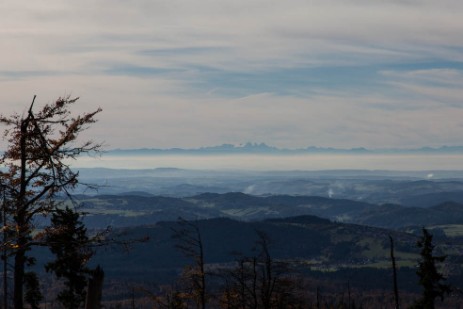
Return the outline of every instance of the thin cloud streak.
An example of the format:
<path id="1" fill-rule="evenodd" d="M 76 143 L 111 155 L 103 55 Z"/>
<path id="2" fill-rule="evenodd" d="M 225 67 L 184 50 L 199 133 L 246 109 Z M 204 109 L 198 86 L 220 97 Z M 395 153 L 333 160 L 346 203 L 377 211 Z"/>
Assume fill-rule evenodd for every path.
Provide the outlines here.
<path id="1" fill-rule="evenodd" d="M 96 139 L 103 139 L 111 148 L 166 147 L 196 147 L 226 143 L 262 142 L 281 147 L 301 147 L 308 146 L 385 148 L 389 147 L 463 145 L 460 132 L 463 113 L 460 100 L 463 94 L 459 86 L 463 80 L 463 22 L 459 15 L 463 8 L 462 1 L 368 1 L 358 0 L 278 1 L 270 0 L 221 2 L 213 0 L 131 1 L 92 1 L 68 2 L 49 0 L 33 3 L 20 0 L 3 2 L 0 6 L 0 45 L 3 55 L 0 59 L 0 90 L 3 95 L 2 112 L 6 114 L 24 105 L 36 93 L 43 104 L 67 93 L 82 97 L 78 110 L 87 110 L 100 105 L 104 110 L 99 123 L 91 130 Z"/>

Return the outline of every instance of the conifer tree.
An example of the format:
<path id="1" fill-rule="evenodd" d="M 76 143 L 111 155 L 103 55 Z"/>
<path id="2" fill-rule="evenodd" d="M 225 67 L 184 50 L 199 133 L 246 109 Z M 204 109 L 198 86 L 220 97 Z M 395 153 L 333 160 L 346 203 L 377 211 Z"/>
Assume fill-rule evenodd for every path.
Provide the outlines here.
<path id="1" fill-rule="evenodd" d="M 43 298 L 43 296 L 40 291 L 39 280 L 36 273 L 32 272 L 26 272 L 25 275 L 25 298 L 25 302 L 28 303 L 31 309 L 39 309 L 40 307 L 40 302 Z"/>
<path id="2" fill-rule="evenodd" d="M 432 242 L 433 236 L 424 227 L 422 230 L 423 236 L 417 241 L 417 246 L 421 248 L 419 265 L 418 266 L 417 274 L 419 278 L 419 283 L 423 288 L 423 292 L 421 298 L 415 302 L 412 308 L 430 309 L 435 309 L 435 299 L 439 297 L 442 301 L 444 299 L 444 295 L 450 293 L 450 285 L 442 283 L 446 280 L 444 277 L 437 269 L 437 263 L 445 262 L 446 256 L 434 256 L 433 253 L 435 246 Z"/>
<path id="3" fill-rule="evenodd" d="M 58 295 L 57 299 L 65 308 L 72 309 L 77 309 L 85 299 L 85 289 L 87 285 L 88 277 L 91 272 L 87 266 L 87 262 L 94 253 L 89 246 L 89 239 L 87 235 L 87 230 L 80 219 L 80 214 L 71 208 L 66 207 L 65 209 L 57 209 L 53 214 L 51 220 L 51 225 L 47 230 L 46 242 L 51 252 L 55 255 L 56 259 L 52 262 L 47 263 L 45 267 L 48 272 L 53 272 L 58 279 L 63 279 L 65 287 Z"/>

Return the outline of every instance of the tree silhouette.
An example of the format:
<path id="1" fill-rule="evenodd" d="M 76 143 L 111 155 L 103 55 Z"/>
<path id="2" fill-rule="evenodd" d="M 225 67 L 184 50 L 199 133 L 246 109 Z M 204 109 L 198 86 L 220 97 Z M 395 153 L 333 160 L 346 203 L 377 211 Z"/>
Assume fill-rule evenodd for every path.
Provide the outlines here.
<path id="1" fill-rule="evenodd" d="M 93 252 L 89 246 L 89 239 L 87 235 L 87 230 L 80 219 L 80 214 L 74 210 L 67 207 L 64 209 L 58 209 L 52 214 L 51 225 L 47 230 L 46 242 L 50 250 L 56 257 L 55 261 L 47 263 L 45 266 L 46 270 L 55 274 L 57 278 L 64 279 L 65 289 L 58 294 L 57 299 L 65 308 L 72 309 L 77 309 L 85 298 L 85 289 L 87 285 L 88 277 L 91 271 L 86 265 L 93 254 Z"/>
<path id="2" fill-rule="evenodd" d="M 396 260 L 394 254 L 394 241 L 391 235 L 389 235 L 390 245 L 390 254 L 392 266 L 393 276 L 393 287 L 394 297 L 395 309 L 399 309 L 400 307 L 399 300 L 399 296 L 397 278 L 397 271 Z"/>
<path id="3" fill-rule="evenodd" d="M 277 261 L 271 256 L 270 249 L 270 240 L 267 234 L 261 231 L 256 231 L 258 237 L 255 245 L 256 255 L 251 257 L 241 257 L 236 262 L 236 267 L 231 269 L 225 270 L 225 285 L 222 295 L 221 303 L 224 308 L 248 309 L 307 308 L 307 305 L 299 293 L 302 288 L 289 270 L 288 264 L 282 261 Z"/>
<path id="4" fill-rule="evenodd" d="M 40 291 L 39 286 L 39 280 L 36 273 L 32 272 L 26 272 L 25 275 L 25 295 L 25 299 L 26 303 L 28 303 L 31 309 L 39 309 L 40 307 L 40 302 L 43 298 L 43 296 Z"/>
<path id="5" fill-rule="evenodd" d="M 34 110 L 35 96 L 25 115 L 15 114 L 7 117 L 0 115 L 0 124 L 8 126 L 3 135 L 8 143 L 7 149 L 0 158 L 0 163 L 4 168 L 0 174 L 0 180 L 4 193 L 5 202 L 3 206 L 9 217 L 8 221 L 11 226 L 5 228 L 13 230 L 13 234 L 6 244 L 14 258 L 13 289 L 14 309 L 23 309 L 23 286 L 25 282 L 25 269 L 27 258 L 26 253 L 34 245 L 38 244 L 40 240 L 33 238 L 34 218 L 38 215 L 47 215 L 57 208 L 55 197 L 61 193 L 69 194 L 70 190 L 78 184 L 78 173 L 71 170 L 68 164 L 68 159 L 74 159 L 81 154 L 99 150 L 101 145 L 88 141 L 78 144 L 77 139 L 79 134 L 95 121 L 95 116 L 101 109 L 73 117 L 69 109 L 78 99 L 60 98 L 53 103 L 44 105 L 38 112 Z"/>
<path id="6" fill-rule="evenodd" d="M 199 227 L 194 223 L 181 218 L 178 219 L 179 229 L 173 229 L 173 238 L 177 240 L 176 248 L 177 248 L 187 257 L 192 259 L 193 263 L 184 267 L 182 278 L 188 286 L 188 297 L 193 299 L 198 309 L 205 309 L 207 301 L 206 282 L 206 277 L 203 242 Z"/>
<path id="7" fill-rule="evenodd" d="M 417 274 L 419 278 L 419 283 L 423 288 L 423 293 L 421 298 L 415 302 L 415 303 L 411 308 L 434 309 L 435 299 L 439 297 L 443 300 L 445 294 L 450 294 L 450 286 L 446 284 L 442 283 L 445 279 L 443 275 L 438 272 L 436 263 L 441 263 L 445 261 L 446 256 L 434 256 L 433 251 L 435 247 L 432 241 L 433 237 L 424 227 L 422 230 L 423 236 L 417 241 L 417 246 L 421 249 L 420 256 L 421 256 L 418 267 Z"/>

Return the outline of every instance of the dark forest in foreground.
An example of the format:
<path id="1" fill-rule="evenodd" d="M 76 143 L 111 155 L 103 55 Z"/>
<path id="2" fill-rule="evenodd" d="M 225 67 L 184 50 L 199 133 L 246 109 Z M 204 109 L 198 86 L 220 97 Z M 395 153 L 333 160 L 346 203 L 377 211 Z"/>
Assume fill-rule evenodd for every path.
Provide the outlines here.
<path id="1" fill-rule="evenodd" d="M 78 196 L 82 210 L 89 214 L 83 219 L 89 227 L 100 229 L 108 225 L 115 227 L 108 237 L 120 240 L 139 240 L 127 246 L 113 245 L 99 248 L 91 261 L 92 265 L 101 265 L 106 273 L 104 298 L 108 306 L 127 308 L 132 300 L 140 307 L 152 308 L 156 303 L 156 297 L 183 288 L 182 277 L 185 269 L 195 261 L 190 257 L 186 257 L 176 246 L 180 243 L 173 235 L 182 227 L 178 220 L 160 221 L 161 218 L 185 218 L 198 229 L 201 236 L 210 297 L 214 299 L 209 306 L 218 306 L 218 299 L 226 285 L 225 274 L 229 274 L 240 262 L 261 256 L 259 245 L 261 235 L 265 235 L 268 246 L 268 252 L 274 262 L 283 267 L 277 270 L 285 280 L 296 281 L 306 305 L 316 308 L 317 290 L 319 302 L 323 298 L 326 304 L 335 305 L 345 302 L 350 291 L 352 301 L 367 308 L 373 308 L 387 298 L 386 308 L 392 308 L 393 300 L 389 235 L 394 239 L 398 271 L 398 282 L 403 304 L 409 304 L 420 295 L 416 269 L 419 253 L 416 243 L 420 235 L 423 220 L 428 220 L 426 225 L 434 236 L 435 253 L 448 255 L 442 269 L 448 277 L 448 282 L 458 288 L 462 288 L 463 276 L 462 266 L 463 238 L 462 205 L 452 201 L 425 208 L 408 207 L 397 205 L 378 205 L 356 201 L 304 196 L 253 196 L 240 193 L 204 194 L 183 198 L 144 195 Z M 446 302 L 445 306 L 462 301 L 456 291 Z M 284 217 L 292 213 L 301 213 L 295 217 Z M 51 289 L 46 291 L 51 297 L 55 290 Z M 47 255 L 42 251 L 42 259 L 47 259 Z M 374 224 L 364 224 L 368 220 Z"/>
<path id="2" fill-rule="evenodd" d="M 207 277 L 209 283 L 208 292 L 216 296 L 222 293 L 227 281 L 223 278 L 242 261 L 262 256 L 260 245 L 262 234 L 266 237 L 269 255 L 279 268 L 275 271 L 286 280 L 297 281 L 306 302 L 311 302 L 315 309 L 317 289 L 322 294 L 327 303 L 334 304 L 347 299 L 348 289 L 352 292 L 351 298 L 359 305 L 363 304 L 364 308 L 374 308 L 384 296 L 390 301 L 385 308 L 392 308 L 392 277 L 389 235 L 394 238 L 398 271 L 398 283 L 404 304 L 409 304 L 418 297 L 420 290 L 415 272 L 420 253 L 415 243 L 419 237 L 419 229 L 413 234 L 351 224 L 338 223 L 312 216 L 303 216 L 282 219 L 271 219 L 263 221 L 243 222 L 227 219 L 212 219 L 197 221 L 189 221 L 200 231 Z M 153 226 L 130 228 L 118 231 L 120 237 L 139 239 L 148 236 L 149 240 L 143 243 L 135 244 L 127 251 L 117 247 L 107 248 L 99 252 L 93 262 L 103 265 L 109 279 L 106 300 L 112 299 L 116 302 L 133 297 L 127 291 L 131 290 L 141 304 L 145 301 L 149 309 L 155 300 L 142 300 L 152 294 L 163 294 L 167 290 L 178 288 L 183 291 L 181 280 L 183 271 L 196 262 L 194 257 L 187 258 L 176 246 L 180 243 L 178 239 L 173 238 L 174 231 L 183 228 L 179 222 L 161 222 Z M 461 253 L 463 249 L 463 237 L 446 237 L 442 235 L 435 238 L 436 253 L 448 255 L 444 268 L 449 282 L 454 286 L 460 288 L 463 281 Z M 462 300 L 455 292 L 445 304 L 458 303 Z"/>
<path id="3" fill-rule="evenodd" d="M 178 291 L 185 293 L 184 273 L 195 259 L 187 258 L 176 246 L 179 241 L 173 238 L 174 230 L 179 228 L 178 217 L 188 220 L 199 229 L 204 247 L 204 262 L 211 307 L 218 307 L 230 276 L 240 263 L 261 256 L 258 249 L 259 235 L 266 235 L 269 256 L 285 270 L 278 270 L 285 280 L 296 281 L 299 289 L 294 289 L 304 301 L 304 308 L 321 306 L 347 304 L 349 298 L 365 308 L 393 307 L 392 277 L 389 235 L 394 238 L 398 272 L 398 284 L 403 307 L 410 304 L 421 295 L 416 273 L 419 253 L 416 243 L 424 226 L 434 235 L 435 253 L 449 256 L 439 269 L 448 277 L 448 282 L 459 288 L 462 282 L 463 222 L 463 182 L 457 173 L 435 173 L 454 178 L 420 179 L 420 173 L 350 171 L 257 173 L 188 171 L 175 169 L 128 171 L 95 169 L 83 171 L 82 176 L 87 183 L 112 183 L 109 187 L 101 186 L 96 193 L 90 190 L 74 196 L 77 209 L 85 213 L 83 221 L 91 234 L 111 226 L 112 231 L 107 239 L 117 239 L 119 244 L 98 247 L 90 262 L 91 268 L 101 264 L 105 272 L 104 301 L 108 308 L 151 308 L 164 297 Z M 51 258 L 46 248 L 33 251 L 38 258 L 36 269 L 41 273 L 42 289 L 48 300 L 53 299 L 59 286 L 50 274 L 43 273 L 42 265 Z M 457 289 L 443 305 L 459 304 L 461 300 Z M 36 217 L 37 226 L 46 222 L 40 217 Z M 120 245 L 124 240 L 128 240 L 129 246 Z"/>

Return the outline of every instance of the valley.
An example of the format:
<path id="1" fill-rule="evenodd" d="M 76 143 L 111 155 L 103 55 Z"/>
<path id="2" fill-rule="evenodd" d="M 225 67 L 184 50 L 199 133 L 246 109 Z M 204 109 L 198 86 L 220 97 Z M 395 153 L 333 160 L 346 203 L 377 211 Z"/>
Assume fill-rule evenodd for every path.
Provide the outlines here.
<path id="1" fill-rule="evenodd" d="M 394 241 L 399 284 L 404 303 L 411 303 L 419 293 L 415 271 L 419 255 L 416 243 L 424 226 L 433 234 L 437 254 L 447 255 L 444 270 L 449 282 L 459 289 L 463 280 L 463 181 L 458 173 L 446 174 L 451 178 L 423 179 L 417 174 L 406 175 L 400 172 L 334 171 L 313 173 L 301 172 L 274 173 L 192 171 L 173 169 L 157 170 L 134 171 L 100 170 L 92 178 L 87 170 L 83 174 L 89 182 L 102 181 L 103 177 L 114 185 L 99 188 L 98 192 L 83 192 L 74 197 L 79 210 L 85 213 L 84 222 L 91 232 L 111 227 L 107 240 L 115 239 L 117 243 L 97 249 L 90 264 L 102 266 L 107 276 L 105 292 L 107 304 L 120 303 L 133 296 L 142 307 L 151 308 L 153 301 L 147 296 L 175 283 L 182 275 L 182 270 L 193 262 L 178 250 L 174 235 L 183 219 L 194 225 L 201 235 L 208 277 L 217 293 L 225 283 L 218 279 L 242 258 L 258 255 L 259 235 L 265 235 L 269 243 L 269 253 L 274 260 L 285 264 L 294 276 L 303 281 L 306 292 L 314 297 L 314 289 L 322 290 L 327 301 L 335 303 L 346 290 L 346 284 L 356 293 L 356 303 L 373 304 L 385 297 L 391 301 L 391 280 L 390 235 Z M 457 293 L 452 295 L 446 304 L 458 304 L 461 300 Z M 127 295 L 128 286 L 133 293 Z"/>

